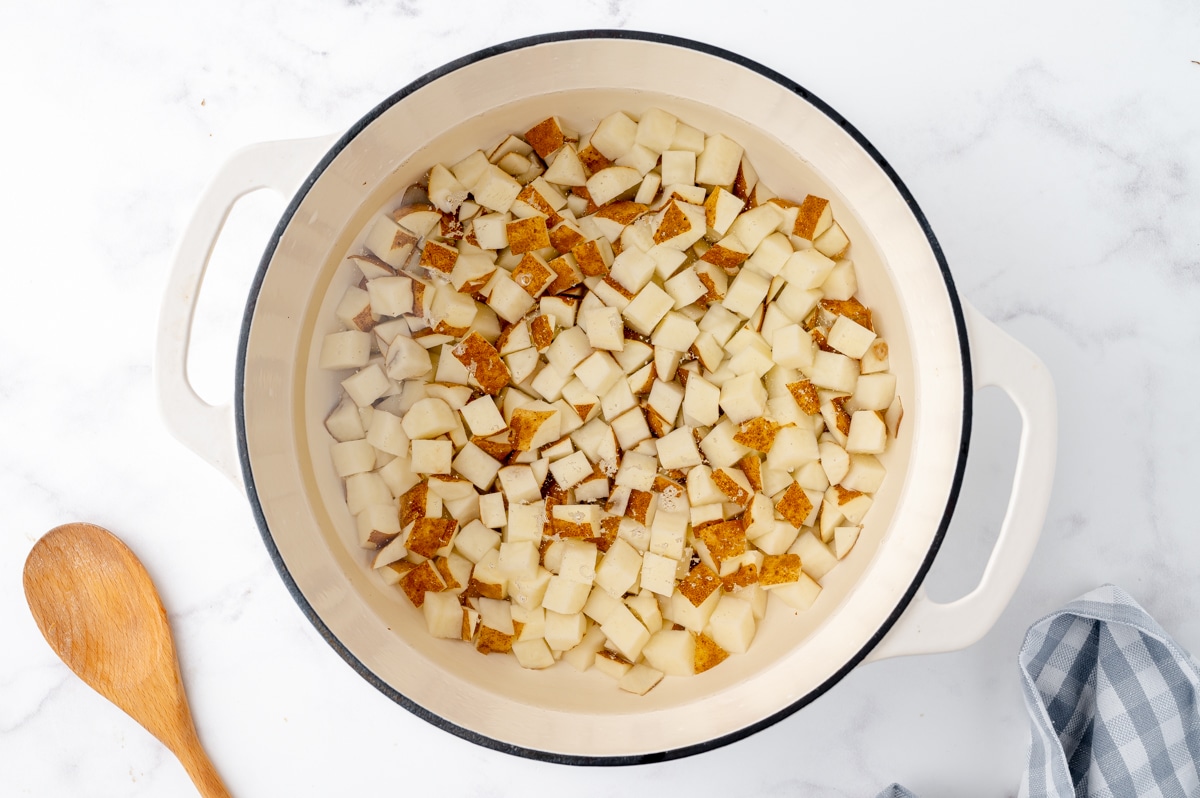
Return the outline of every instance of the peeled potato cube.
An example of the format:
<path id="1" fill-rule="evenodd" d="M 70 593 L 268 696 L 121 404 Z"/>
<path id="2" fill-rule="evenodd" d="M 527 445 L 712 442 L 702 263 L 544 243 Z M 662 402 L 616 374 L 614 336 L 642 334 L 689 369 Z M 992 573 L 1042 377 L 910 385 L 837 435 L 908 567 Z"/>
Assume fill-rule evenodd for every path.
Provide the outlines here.
<path id="1" fill-rule="evenodd" d="M 718 133 L 706 136 L 704 150 L 698 155 L 695 179 L 698 184 L 720 186 L 731 186 L 736 178 L 744 151 L 740 145 L 722 134 Z"/>
<path id="2" fill-rule="evenodd" d="M 550 577 L 547 586 L 541 605 L 547 610 L 567 615 L 575 614 L 582 611 L 591 590 L 591 584 L 571 580 L 557 574 Z"/>
<path id="3" fill-rule="evenodd" d="M 625 541 L 618 539 L 604 555 L 599 566 L 595 571 L 595 584 L 613 596 L 618 598 L 631 588 L 638 578 L 642 563 L 642 554 Z"/>
<path id="4" fill-rule="evenodd" d="M 858 363 L 853 359 L 837 353 L 819 350 L 814 353 L 812 366 L 806 372 L 810 380 L 820 388 L 847 393 L 854 393 L 859 375 Z"/>
<path id="5" fill-rule="evenodd" d="M 663 629 L 653 635 L 643 648 L 642 653 L 648 665 L 670 676 L 690 676 L 695 674 L 695 638 L 691 632 L 684 630 Z"/>
<path id="6" fill-rule="evenodd" d="M 518 662 L 523 668 L 532 669 L 543 669 L 553 666 L 556 661 L 545 640 L 541 639 L 533 639 L 529 640 L 519 640 L 513 643 L 511 650 Z"/>
<path id="7" fill-rule="evenodd" d="M 711 426 L 718 421 L 720 414 L 720 405 L 721 389 L 698 375 L 693 375 L 687 381 L 684 391 L 684 399 L 682 404 L 683 422 L 693 426 Z"/>
<path id="8" fill-rule="evenodd" d="M 888 373 L 862 374 L 858 379 L 853 396 L 853 405 L 856 409 L 886 411 L 895 399 L 896 385 L 895 375 Z"/>
<path id="9" fill-rule="evenodd" d="M 756 624 L 752 607 L 748 602 L 740 600 L 729 595 L 722 595 L 710 618 L 706 633 L 722 648 L 732 654 L 740 654 L 747 652 L 755 634 Z"/>
<path id="10" fill-rule="evenodd" d="M 618 688 L 639 695 L 644 695 L 661 681 L 664 675 L 662 672 L 638 662 L 618 678 Z"/>
<path id="11" fill-rule="evenodd" d="M 668 598 L 674 590 L 675 582 L 675 575 L 678 568 L 678 561 L 656 553 L 646 551 L 642 556 L 642 562 L 640 572 L 640 585 L 644 589 Z"/>
<path id="12" fill-rule="evenodd" d="M 345 477 L 358 473 L 373 471 L 375 463 L 375 448 L 365 439 L 335 443 L 330 449 L 335 470 L 339 477 Z"/>
<path id="13" fill-rule="evenodd" d="M 624 373 L 619 364 L 605 351 L 595 351 L 575 367 L 574 372 L 576 378 L 591 392 L 597 395 L 603 395 L 616 384 L 618 380 L 624 378 Z"/>
<path id="14" fill-rule="evenodd" d="M 813 242 L 813 248 L 832 258 L 843 256 L 849 246 L 850 242 L 840 225 L 836 221 Z"/>
<path id="15" fill-rule="evenodd" d="M 695 184 L 696 166 L 696 153 L 678 150 L 668 150 L 662 152 L 661 168 L 662 174 L 662 181 L 664 185 L 681 184 Z"/>
<path id="16" fill-rule="evenodd" d="M 673 115 L 659 108 L 651 108 L 642 114 L 637 124 L 635 136 L 636 143 L 656 152 L 661 153 L 669 148 L 674 138 L 678 121 Z"/>
<path id="17" fill-rule="evenodd" d="M 395 380 L 404 380 L 425 375 L 433 370 L 432 360 L 428 351 L 416 341 L 403 335 L 397 335 L 388 348 L 385 364 L 387 376 Z"/>
<path id="18" fill-rule="evenodd" d="M 773 203 L 767 203 L 753 208 L 740 214 L 730 226 L 727 235 L 734 237 L 743 244 L 747 252 L 753 253 L 767 237 L 776 231 L 784 216 L 783 210 Z"/>
<path id="19" fill-rule="evenodd" d="M 837 565 L 837 560 L 828 547 L 811 532 L 803 532 L 789 549 L 789 553 L 794 553 L 800 556 L 804 572 L 813 578 L 819 580 Z"/>
<path id="20" fill-rule="evenodd" d="M 853 547 L 861 531 L 861 525 L 855 525 L 853 526 L 843 526 L 835 528 L 834 533 L 834 549 L 835 555 L 839 560 L 844 558 Z"/>
<path id="21" fill-rule="evenodd" d="M 624 604 L 618 603 L 612 610 L 605 621 L 601 625 L 601 629 L 615 649 L 628 660 L 636 661 L 651 636 L 648 630 Z"/>
<path id="22" fill-rule="evenodd" d="M 596 205 L 603 205 L 636 188 L 642 181 L 642 173 L 634 168 L 626 166 L 612 166 L 594 173 L 588 180 L 586 186 L 589 195 Z"/>
<path id="23" fill-rule="evenodd" d="M 427 592 L 421 608 L 430 635 L 436 638 L 453 639 L 460 639 L 462 635 L 463 615 L 463 608 L 455 594 L 447 592 Z"/>
<path id="24" fill-rule="evenodd" d="M 809 609 L 815 602 L 821 591 L 821 586 L 806 573 L 802 573 L 798 581 L 776 586 L 770 590 L 771 596 L 778 598 L 794 609 L 801 611 Z"/>
<path id="25" fill-rule="evenodd" d="M 691 427 L 683 426 L 656 440 L 657 456 L 662 467 L 668 469 L 684 469 L 699 465 L 703 462 Z"/>
<path id="26" fill-rule="evenodd" d="M 813 289 L 820 288 L 835 267 L 835 262 L 815 249 L 805 249 L 797 251 L 790 255 L 783 267 L 781 273 L 788 283 L 803 289 Z"/>
<path id="27" fill-rule="evenodd" d="M 338 441 L 345 441 L 361 439 L 366 436 L 358 406 L 347 396 L 343 396 L 339 403 L 326 419 L 325 425 L 330 434 Z"/>
<path id="28" fill-rule="evenodd" d="M 766 297 L 770 282 L 769 278 L 750 270 L 744 269 L 739 272 L 730 285 L 727 293 L 722 303 L 725 308 L 746 318 L 750 317 L 760 308 L 763 301 Z"/>
<path id="29" fill-rule="evenodd" d="M 828 345 L 847 356 L 856 359 L 861 359 L 865 354 L 876 337 L 874 332 L 862 326 L 846 316 L 838 316 L 829 330 L 827 337 Z"/>
<path id="30" fill-rule="evenodd" d="M 445 401 L 439 398 L 427 397 L 416 401 L 404 415 L 402 421 L 403 432 L 411 439 L 430 439 L 447 433 L 456 428 L 455 413 Z"/>
<path id="31" fill-rule="evenodd" d="M 886 470 L 875 456 L 868 454 L 855 454 L 850 456 L 850 464 L 847 473 L 841 482 L 842 486 L 849 490 L 854 490 L 870 494 L 876 493 L 881 486 Z"/>
<path id="32" fill-rule="evenodd" d="M 887 440 L 887 427 L 877 411 L 869 410 L 858 410 L 852 415 L 849 435 L 847 434 L 846 451 L 852 453 L 879 454 L 886 450 Z"/>
<path id="33" fill-rule="evenodd" d="M 365 510 L 368 506 L 391 503 L 392 499 L 391 493 L 383 479 L 376 472 L 366 472 L 349 476 L 345 480 L 347 507 L 352 515 L 357 515 Z"/>
<path id="34" fill-rule="evenodd" d="M 328 334 L 324 337 L 319 358 L 319 368 L 336 370 L 365 367 L 369 361 L 371 353 L 371 334 L 358 330 L 352 330 Z"/>
<path id="35" fill-rule="evenodd" d="M 603 306 L 585 311 L 581 317 L 581 327 L 585 328 L 590 346 L 596 349 L 621 352 L 624 347 L 624 326 L 619 309 Z"/>
<path id="36" fill-rule="evenodd" d="M 500 213 L 507 212 L 522 189 L 522 184 L 496 164 L 492 164 L 483 169 L 472 188 L 472 197 L 476 203 L 492 211 Z"/>
<path id="37" fill-rule="evenodd" d="M 720 387 L 720 407 L 732 422 L 738 424 L 763 415 L 766 410 L 767 394 L 762 379 L 751 373 L 747 373 L 728 380 Z"/>
<path id="38" fill-rule="evenodd" d="M 630 328 L 643 335 L 650 335 L 656 326 L 674 306 L 674 299 L 655 283 L 648 283 L 637 294 L 624 309 L 622 313 Z"/>
<path id="39" fill-rule="evenodd" d="M 582 642 L 587 630 L 587 621 L 583 613 L 563 614 L 547 610 L 545 614 L 545 621 L 544 640 L 552 651 L 566 651 L 574 648 Z"/>
<path id="40" fill-rule="evenodd" d="M 412 440 L 412 446 L 411 467 L 414 472 L 421 474 L 450 474 L 452 469 L 453 445 L 450 440 Z"/>
<path id="41" fill-rule="evenodd" d="M 586 173 L 575 146 L 567 142 L 559 151 L 543 176 L 546 181 L 553 184 L 563 186 L 584 186 L 586 182 Z"/>
<path id="42" fill-rule="evenodd" d="M 848 260 L 837 260 L 835 266 L 821 285 L 820 289 L 825 298 L 833 300 L 847 300 L 853 297 L 858 291 L 858 286 L 856 274 L 852 261 Z"/>
<path id="43" fill-rule="evenodd" d="M 600 121 L 589 139 L 590 145 L 602 154 L 607 159 L 614 160 L 622 156 L 632 148 L 636 142 L 638 131 L 638 123 L 622 112 L 618 111 L 611 114 Z"/>
<path id="44" fill-rule="evenodd" d="M 367 408 L 384 395 L 391 389 L 392 383 L 376 363 L 371 363 L 340 383 L 349 397 L 361 408 Z"/>

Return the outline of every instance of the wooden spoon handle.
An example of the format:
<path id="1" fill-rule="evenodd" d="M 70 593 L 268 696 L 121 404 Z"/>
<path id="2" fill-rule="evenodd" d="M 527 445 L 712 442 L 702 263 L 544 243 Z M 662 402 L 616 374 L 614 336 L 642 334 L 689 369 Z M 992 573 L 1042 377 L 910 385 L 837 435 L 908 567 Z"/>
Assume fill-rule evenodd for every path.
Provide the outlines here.
<path id="1" fill-rule="evenodd" d="M 174 752 L 203 798 L 232 798 L 217 771 L 205 752 L 193 727 L 190 734 L 190 739 L 184 739 Z"/>

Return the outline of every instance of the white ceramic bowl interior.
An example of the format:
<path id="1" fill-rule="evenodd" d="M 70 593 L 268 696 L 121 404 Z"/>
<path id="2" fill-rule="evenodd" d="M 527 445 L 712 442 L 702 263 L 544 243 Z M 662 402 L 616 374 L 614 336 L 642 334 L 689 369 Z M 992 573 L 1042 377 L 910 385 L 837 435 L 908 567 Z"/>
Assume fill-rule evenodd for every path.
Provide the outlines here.
<path id="1" fill-rule="evenodd" d="M 278 565 L 306 611 L 338 651 L 383 692 L 454 733 L 503 750 L 573 762 L 631 762 L 690 753 L 742 736 L 810 701 L 861 660 L 905 606 L 938 547 L 961 476 L 969 416 L 970 384 L 961 311 L 937 247 L 913 201 L 879 155 L 841 118 L 786 79 L 727 53 L 662 37 L 596 34 L 552 37 L 496 48 L 452 64 L 390 98 L 341 139 L 293 202 L 268 250 L 244 331 L 238 421 L 250 493 Z M 469 645 L 429 637 L 421 614 L 368 567 L 332 465 L 323 420 L 338 398 L 338 375 L 316 368 L 321 337 L 336 328 L 333 310 L 345 287 L 360 277 L 344 256 L 360 247 L 365 225 L 434 163 L 452 163 L 555 114 L 584 131 L 615 109 L 637 114 L 651 107 L 663 108 L 704 131 L 724 133 L 741 142 L 763 181 L 782 197 L 826 196 L 850 238 L 863 301 L 873 309 L 878 330 L 887 341 L 905 411 L 899 438 L 882 459 L 889 472 L 854 551 L 822 581 L 823 592 L 813 609 L 798 614 L 774 601 L 750 651 L 694 678 L 668 678 L 644 697 L 622 693 L 608 677 L 562 665 L 545 671 L 523 671 L 512 657 L 478 655 Z"/>

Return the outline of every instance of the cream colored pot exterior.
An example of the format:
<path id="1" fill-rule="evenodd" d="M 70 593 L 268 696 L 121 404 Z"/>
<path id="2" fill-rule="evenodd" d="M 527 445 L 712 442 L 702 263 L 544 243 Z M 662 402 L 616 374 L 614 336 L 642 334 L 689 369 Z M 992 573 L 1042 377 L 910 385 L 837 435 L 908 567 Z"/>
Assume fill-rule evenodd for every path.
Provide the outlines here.
<path id="1" fill-rule="evenodd" d="M 572 762 L 632 762 L 691 753 L 743 735 L 811 701 L 869 653 L 912 599 L 947 527 L 964 465 L 972 389 L 966 323 L 935 241 L 910 197 L 883 161 L 840 117 L 782 77 L 725 53 L 673 39 L 595 32 L 514 43 L 452 64 L 392 97 L 335 143 L 296 195 L 268 250 L 248 308 L 239 363 L 238 434 L 246 484 L 271 552 L 302 607 L 334 647 L 380 690 L 448 730 L 502 750 Z M 694 678 L 668 678 L 643 698 L 623 693 L 606 677 L 562 666 L 543 671 L 523 671 L 511 657 L 481 657 L 464 644 L 428 637 L 422 616 L 367 566 L 331 462 L 323 420 L 339 396 L 338 376 L 316 368 L 317 343 L 335 326 L 332 308 L 356 275 L 343 259 L 359 245 L 366 222 L 435 162 L 449 163 L 554 114 L 585 131 L 614 109 L 637 113 L 660 106 L 702 130 L 725 133 L 742 143 L 764 182 L 783 197 L 827 196 L 852 242 L 861 291 L 887 341 L 905 411 L 899 437 L 883 459 L 889 472 L 854 551 L 825 580 L 816 607 L 799 615 L 774 601 L 750 651 Z M 993 564 L 988 596 L 940 609 L 927 601 L 891 654 L 950 648 L 982 635 L 1010 597 L 1040 531 L 1053 467 L 1053 394 L 1040 363 L 984 320 L 972 318 L 970 331 L 1002 360 L 1032 373 L 1038 391 L 1022 406 L 1028 438 L 1048 434 L 1052 443 L 1030 459 L 1023 439 L 1018 482 L 1029 459 L 1044 462 L 1026 477 L 1025 517 L 1007 520 L 998 551 L 1007 545 L 1008 566 Z M 214 441 L 226 411 L 200 408 L 171 365 L 187 347 L 186 313 L 171 321 L 165 309 L 159 381 L 169 425 L 228 472 L 233 468 L 232 450 Z M 194 225 L 181 257 L 220 231 L 216 213 Z M 261 179 L 223 185 L 226 200 L 258 184 L 292 188 L 267 166 Z M 327 144 L 303 142 L 241 154 L 245 165 L 290 145 L 294 156 Z M 207 251 L 173 278 L 172 291 L 201 276 Z M 189 402 L 204 424 L 190 428 L 170 409 Z"/>

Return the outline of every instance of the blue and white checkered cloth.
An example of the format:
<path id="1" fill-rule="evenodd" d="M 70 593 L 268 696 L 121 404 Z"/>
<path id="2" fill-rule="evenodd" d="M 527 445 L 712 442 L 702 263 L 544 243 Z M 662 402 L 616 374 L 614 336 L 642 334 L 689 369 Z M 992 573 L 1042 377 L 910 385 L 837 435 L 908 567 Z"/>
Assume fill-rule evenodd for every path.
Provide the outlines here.
<path id="1" fill-rule="evenodd" d="M 1021 781 L 1020 795 L 1032 798 L 1104 797 L 1121 798 L 1183 798 L 1200 795 L 1200 666 L 1124 590 L 1108 584 L 1090 592 L 1031 626 L 1019 655 L 1022 686 L 1033 729 L 1027 769 Z M 915 798 L 911 791 L 893 784 L 877 798 Z"/>

